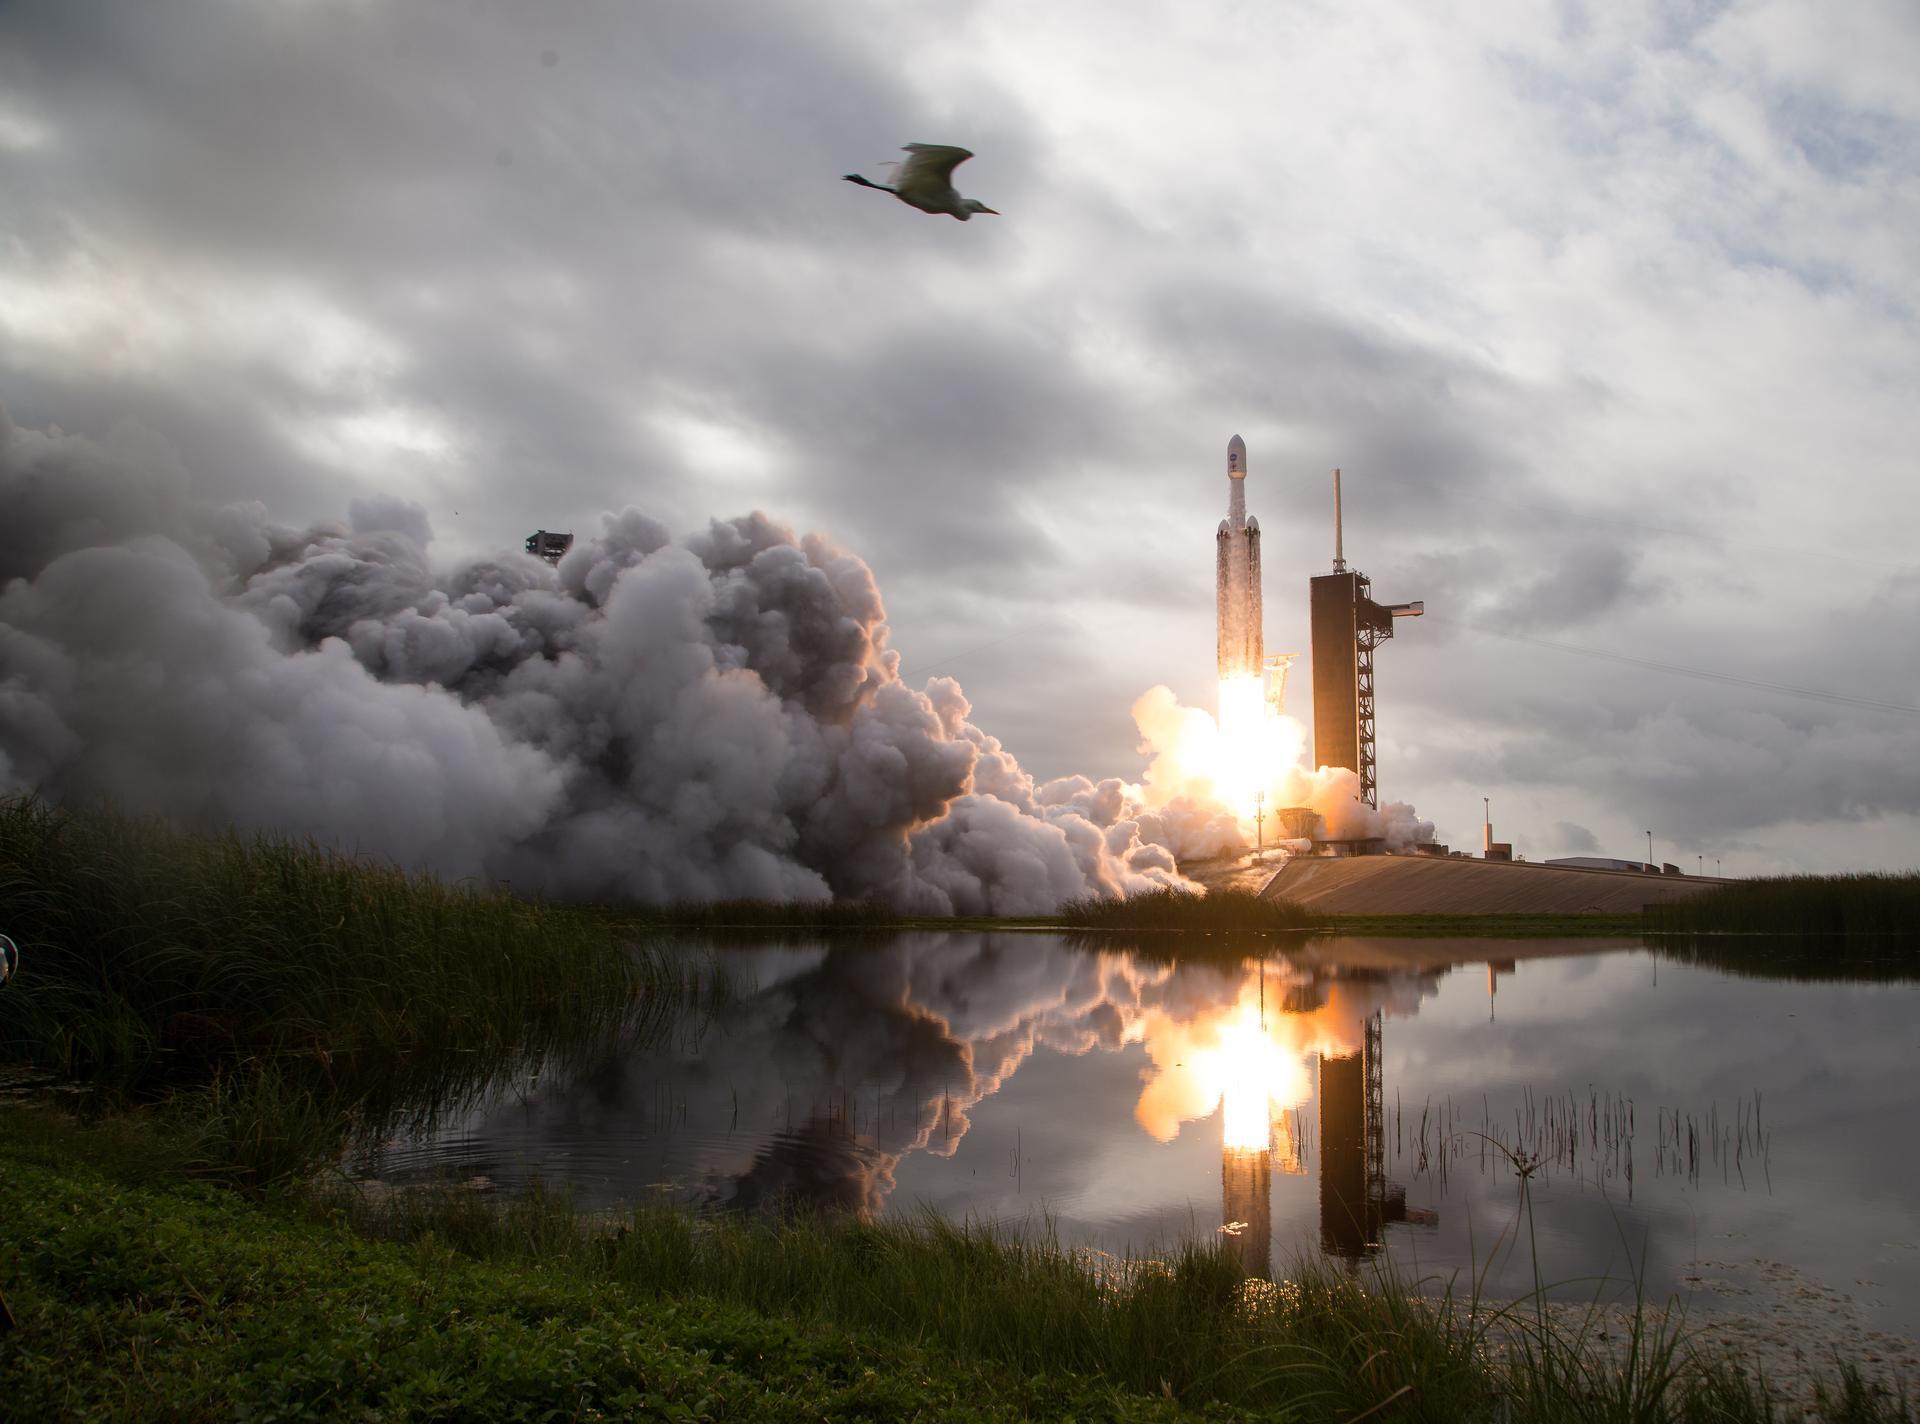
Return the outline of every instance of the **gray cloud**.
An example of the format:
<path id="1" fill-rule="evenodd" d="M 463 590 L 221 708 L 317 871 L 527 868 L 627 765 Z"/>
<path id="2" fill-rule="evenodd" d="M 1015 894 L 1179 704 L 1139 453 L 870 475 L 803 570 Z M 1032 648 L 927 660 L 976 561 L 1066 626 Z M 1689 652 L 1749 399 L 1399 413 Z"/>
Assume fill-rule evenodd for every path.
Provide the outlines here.
<path id="1" fill-rule="evenodd" d="M 1300 34 L 1274 17 L 1209 15 L 1145 36 L 1070 7 L 1041 17 L 986 1 L 936 19 L 874 7 L 784 13 L 726 3 L 687 10 L 119 5 L 15 4 L 0 65 L 0 394 L 19 425 L 162 444 L 99 532 L 102 547 L 156 526 L 147 481 L 185 483 L 200 503 L 257 500 L 299 529 L 336 519 L 354 498 L 397 492 L 427 508 L 447 570 L 544 527 L 592 532 L 602 511 L 638 506 L 682 534 L 724 509 L 762 508 L 856 548 L 888 592 L 896 644 L 926 655 L 1038 630 L 965 668 L 969 698 L 1041 776 L 1139 772 L 1127 705 L 1156 681 L 1203 705 L 1211 675 L 1206 582 L 1221 443 L 1247 435 L 1268 551 L 1269 643 L 1305 647 L 1302 578 L 1327 562 L 1325 470 L 1348 472 L 1349 553 L 1389 597 L 1426 597 L 1434 615 L 1386 655 L 1380 728 L 1408 750 L 1386 768 L 1388 794 L 1426 806 L 1497 774 L 1521 843 L 1572 817 L 1605 843 L 1639 822 L 1651 740 L 1617 728 L 1682 726 L 1688 826 L 1753 850 L 1749 869 L 1823 862 L 1803 828 L 1886 822 L 1885 855 L 1914 859 L 1920 807 L 1898 775 L 1855 791 L 1856 762 L 1915 760 L 1909 721 L 1790 703 L 1488 639 L 1477 624 L 1768 681 L 1920 703 L 1899 618 L 1872 619 L 1856 567 L 1814 568 L 1790 550 L 1825 549 L 1896 563 L 1913 504 L 1916 180 L 1910 25 L 1890 8 L 1829 24 L 1796 0 L 1691 16 L 1592 13 L 1575 29 L 1546 13 L 1487 32 L 1363 7 Z M 1007 217 L 940 223 L 834 181 L 916 139 L 964 142 L 980 154 L 961 176 Z M 1797 728 L 1757 742 L 1792 771 L 1751 787 L 1736 709 Z M 1225 36 L 1264 82 L 1225 101 L 1216 81 Z"/>

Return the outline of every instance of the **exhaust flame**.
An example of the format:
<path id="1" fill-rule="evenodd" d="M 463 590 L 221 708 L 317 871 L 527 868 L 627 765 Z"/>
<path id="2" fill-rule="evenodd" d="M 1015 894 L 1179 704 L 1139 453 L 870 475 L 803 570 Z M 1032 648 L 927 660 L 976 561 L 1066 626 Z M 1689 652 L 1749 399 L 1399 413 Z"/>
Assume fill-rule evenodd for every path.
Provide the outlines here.
<path id="1" fill-rule="evenodd" d="M 1218 735 L 1214 752 L 1213 782 L 1216 796 L 1244 823 L 1256 815 L 1256 797 L 1268 792 L 1273 772 L 1292 759 L 1285 756 L 1284 734 L 1269 710 L 1262 678 L 1250 675 L 1221 679 L 1218 692 Z"/>
<path id="2" fill-rule="evenodd" d="M 1406 849 L 1433 838 L 1432 824 L 1418 820 L 1410 806 L 1395 802 L 1377 810 L 1361 801 L 1358 773 L 1343 767 L 1305 767 L 1306 733 L 1299 720 L 1270 708 L 1259 677 L 1245 676 L 1220 680 L 1217 718 L 1200 709 L 1182 706 L 1170 688 L 1156 686 L 1136 701 L 1132 712 L 1151 760 L 1139 788 L 1139 799 L 1149 812 L 1187 829 L 1184 836 L 1165 832 L 1163 838 L 1183 859 L 1251 850 L 1258 841 L 1270 849 L 1286 847 L 1274 815 L 1282 809 L 1305 806 L 1319 814 L 1319 835 L 1328 840 L 1380 839 L 1391 849 Z M 1221 820 L 1231 826 L 1230 835 L 1219 835 Z"/>
<path id="3" fill-rule="evenodd" d="M 1224 1148 L 1261 1151 L 1275 1145 L 1271 1134 L 1278 1115 L 1307 1103 L 1314 1093 L 1308 1063 L 1313 1056 L 1348 1054 L 1359 1049 L 1365 1018 L 1379 1006 L 1376 985 L 1330 985 L 1322 1003 L 1306 1011 L 1282 1009 L 1282 994 L 1297 981 L 1283 970 L 1262 982 L 1262 972 L 1250 960 L 1232 1004 L 1186 1017 L 1156 1008 L 1143 1014 L 1136 1029 L 1153 1066 L 1135 1107 L 1136 1121 L 1159 1141 L 1171 1141 L 1185 1124 L 1220 1112 Z"/>

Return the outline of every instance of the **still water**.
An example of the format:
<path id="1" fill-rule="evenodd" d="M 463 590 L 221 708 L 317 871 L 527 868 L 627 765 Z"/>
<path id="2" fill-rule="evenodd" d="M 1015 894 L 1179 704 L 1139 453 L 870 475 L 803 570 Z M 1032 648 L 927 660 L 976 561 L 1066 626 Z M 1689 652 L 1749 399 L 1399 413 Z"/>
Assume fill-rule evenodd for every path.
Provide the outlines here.
<path id="1" fill-rule="evenodd" d="M 1055 935 L 911 933 L 878 943 L 723 951 L 732 993 L 722 1008 L 691 1012 L 651 1047 L 612 1044 L 572 1067 L 550 1066 L 431 1134 L 390 1143 L 364 1170 L 396 1183 L 448 1175 L 505 1191 L 535 1179 L 569 1185 L 584 1206 L 611 1206 L 665 1194 L 721 1209 L 794 1202 L 885 1215 L 926 1211 L 1133 1255 L 1219 1232 L 1257 1275 L 1281 1272 L 1303 1252 L 1325 1252 L 1356 1266 L 1382 1255 L 1406 1273 L 1512 1299 L 1544 1281 L 1558 1297 L 1631 1297 L 1634 1275 L 1655 1301 L 1678 1295 L 1707 1316 L 1785 1293 L 1910 1340 L 1920 1332 L 1920 1120 L 1913 1094 L 1920 1044 L 1920 984 L 1801 983 L 1725 974 L 1665 960 L 1636 941 L 1319 940 L 1278 950 L 1254 940 L 1239 959 L 1209 939 L 1203 960 L 1082 949 Z"/>

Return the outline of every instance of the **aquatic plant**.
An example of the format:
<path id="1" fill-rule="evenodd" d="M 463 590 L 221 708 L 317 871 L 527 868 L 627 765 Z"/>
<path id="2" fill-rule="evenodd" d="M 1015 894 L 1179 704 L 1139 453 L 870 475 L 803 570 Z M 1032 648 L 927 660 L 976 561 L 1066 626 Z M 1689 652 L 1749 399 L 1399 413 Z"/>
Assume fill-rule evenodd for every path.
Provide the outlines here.
<path id="1" fill-rule="evenodd" d="M 1424 1100 L 1416 1110 L 1397 1101 L 1385 1115 L 1395 1156 L 1408 1161 L 1415 1176 L 1432 1175 L 1444 1189 L 1451 1172 L 1471 1158 L 1482 1172 L 1507 1160 L 1525 1160 L 1532 1175 L 1556 1172 L 1602 1184 L 1617 1180 L 1632 1200 L 1637 1166 L 1645 1157 L 1636 1155 L 1637 1112 L 1634 1099 L 1589 1086 L 1584 1094 L 1572 1092 L 1537 1094 L 1528 1086 L 1509 1118 L 1495 1118 L 1486 1100 L 1462 1107 L 1450 1097 Z M 1738 1097 L 1724 1116 L 1717 1101 L 1702 1110 L 1657 1104 L 1652 1115 L 1654 1138 L 1651 1165 L 1654 1176 L 1682 1177 L 1694 1186 L 1717 1170 L 1724 1185 L 1747 1185 L 1749 1169 L 1755 1173 L 1755 1184 L 1770 1183 L 1772 1133 L 1763 1125 L 1761 1093 Z"/>

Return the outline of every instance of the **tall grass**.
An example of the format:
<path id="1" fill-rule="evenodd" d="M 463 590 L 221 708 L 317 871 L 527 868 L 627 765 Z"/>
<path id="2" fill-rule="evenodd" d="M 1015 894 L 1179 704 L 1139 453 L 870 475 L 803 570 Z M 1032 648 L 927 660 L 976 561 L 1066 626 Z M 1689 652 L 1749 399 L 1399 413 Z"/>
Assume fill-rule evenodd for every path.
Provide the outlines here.
<path id="1" fill-rule="evenodd" d="M 1066 928 L 1084 930 L 1276 931 L 1306 929 L 1316 921 L 1295 902 L 1265 899 L 1245 890 L 1218 890 L 1202 896 L 1176 890 L 1163 890 L 1117 899 L 1081 899 L 1061 905 L 1057 921 Z"/>
<path id="2" fill-rule="evenodd" d="M 1646 907 L 1644 927 L 1650 931 L 1761 934 L 1776 936 L 1904 937 L 1920 943 L 1920 874 L 1861 873 L 1832 876 L 1792 876 L 1744 880 L 1725 884 L 1686 899 Z"/>
<path id="3" fill-rule="evenodd" d="M 1182 1245 L 1160 1258 L 1116 1260 L 1064 1247 L 1047 1231 L 1031 1238 L 937 1220 L 865 1222 L 851 1217 L 701 1217 L 658 1204 L 609 1219 L 579 1216 L 566 1196 L 540 1190 L 500 1200 L 450 1187 L 364 1197 L 345 1189 L 309 1199 L 320 1212 L 375 1237 L 436 1244 L 488 1263 L 535 1265 L 589 1282 L 613 1282 L 637 1300 L 713 1299 L 779 1318 L 895 1340 L 1032 1374 L 1064 1372 L 1193 1406 L 1237 1406 L 1300 1419 L 1622 1421 L 1760 1421 L 1775 1418 L 1775 1404 L 1738 1362 L 1694 1347 L 1677 1318 L 1639 1304 L 1623 1324 L 1612 1312 L 1547 1310 L 1543 1293 L 1500 1307 L 1470 1295 L 1429 1295 L 1381 1261 L 1356 1275 L 1316 1257 L 1297 1260 L 1277 1283 L 1245 1278 L 1235 1257 L 1214 1243 Z M 1825 1420 L 1912 1421 L 1907 1403 L 1840 1364 L 1815 1414 Z"/>
<path id="4" fill-rule="evenodd" d="M 280 837 L 182 834 L 154 821 L 102 811 L 69 812 L 29 797 L 0 801 L 0 923 L 23 948 L 20 971 L 0 999 L 0 1059 L 33 1063 L 94 1084 L 116 1102 L 190 1089 L 212 1094 L 200 1113 L 232 1146 L 286 1144 L 294 1161 L 344 1118 L 408 1107 L 422 1112 L 452 1092 L 472 1091 L 523 1063 L 656 1021 L 701 982 L 701 965 L 671 960 L 606 912 L 526 902 L 487 888 L 451 884 Z"/>
<path id="5" fill-rule="evenodd" d="M 1466 1314 L 1435 1310 L 1403 1289 L 1376 1290 L 1331 1268 L 1306 1264 L 1280 1290 L 1244 1278 L 1235 1257 L 1211 1244 L 1182 1246 L 1163 1258 L 1117 1261 L 1066 1248 L 1045 1232 L 1035 1240 L 925 1217 L 913 1223 L 811 1215 L 705 1218 L 666 1206 L 645 1206 L 613 1221 L 579 1218 L 565 1196 L 538 1191 L 499 1202 L 458 1190 L 425 1190 L 364 1199 L 350 1194 L 322 1200 L 323 1209 L 373 1236 L 438 1242 L 483 1261 L 532 1263 L 619 1285 L 640 1299 L 709 1298 L 777 1317 L 883 1335 L 1032 1374 L 1067 1372 L 1138 1393 L 1202 1402 L 1281 1405 L 1335 1420 L 1389 1404 L 1391 1419 L 1450 1419 L 1471 1413 L 1490 1396 Z"/>

